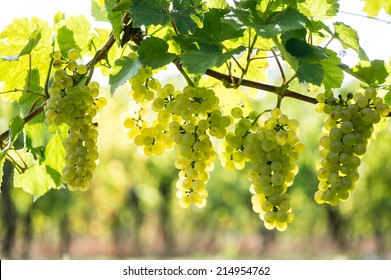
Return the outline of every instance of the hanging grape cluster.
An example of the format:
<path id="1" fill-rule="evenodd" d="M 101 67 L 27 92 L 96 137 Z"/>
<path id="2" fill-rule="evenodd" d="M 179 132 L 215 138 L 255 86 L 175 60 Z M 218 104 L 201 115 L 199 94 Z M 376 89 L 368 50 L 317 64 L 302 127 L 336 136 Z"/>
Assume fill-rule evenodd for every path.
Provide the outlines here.
<path id="1" fill-rule="evenodd" d="M 69 60 L 65 61 L 62 57 L 60 52 L 53 52 L 53 66 L 58 69 L 54 73 L 53 78 L 53 82 L 48 92 L 50 96 L 46 102 L 44 109 L 47 124 L 58 126 L 65 124 L 69 127 L 69 136 L 62 141 L 66 152 L 65 158 L 66 164 L 62 171 L 61 179 L 64 184 L 68 184 L 69 190 L 87 190 L 98 160 L 99 156 L 97 144 L 98 138 L 97 124 L 92 121 L 96 115 L 106 104 L 106 99 L 99 96 L 99 84 L 96 82 L 92 82 L 87 85 L 79 82 L 83 76 L 87 73 L 87 67 L 83 64 L 76 63 L 80 56 L 79 52 L 75 49 L 71 49 L 68 53 Z"/>
<path id="2" fill-rule="evenodd" d="M 248 134 L 245 139 L 244 155 L 249 159 L 251 166 L 248 172 L 248 177 L 251 182 L 250 190 L 253 195 L 252 202 L 254 211 L 258 213 L 266 228 L 271 229 L 277 228 L 280 232 L 286 230 L 288 223 L 292 222 L 294 217 L 291 211 L 290 195 L 286 192 L 293 183 L 298 170 L 297 161 L 300 153 L 304 153 L 305 145 L 298 138 L 298 122 L 294 119 L 290 119 L 287 115 L 283 114 L 279 108 L 274 108 L 271 112 L 271 116 L 265 119 L 261 118 L 257 121 L 259 125 L 256 131 Z"/>
<path id="3" fill-rule="evenodd" d="M 315 194 L 315 201 L 318 203 L 327 203 L 331 205 L 338 205 L 339 201 L 343 201 L 349 198 L 351 193 L 356 187 L 356 183 L 359 178 L 359 174 L 358 169 L 361 163 L 361 158 L 365 153 L 371 137 L 374 132 L 374 126 L 381 121 L 381 119 L 389 114 L 390 110 L 389 106 L 383 102 L 382 98 L 377 96 L 377 90 L 374 88 L 366 88 L 364 93 L 349 94 L 345 100 L 342 96 L 334 97 L 333 92 L 329 90 L 317 96 L 318 103 L 316 109 L 317 111 L 326 115 L 324 122 L 322 133 L 319 138 L 320 146 L 320 154 L 322 158 L 316 165 L 317 171 L 317 176 L 319 180 L 318 190 Z"/>

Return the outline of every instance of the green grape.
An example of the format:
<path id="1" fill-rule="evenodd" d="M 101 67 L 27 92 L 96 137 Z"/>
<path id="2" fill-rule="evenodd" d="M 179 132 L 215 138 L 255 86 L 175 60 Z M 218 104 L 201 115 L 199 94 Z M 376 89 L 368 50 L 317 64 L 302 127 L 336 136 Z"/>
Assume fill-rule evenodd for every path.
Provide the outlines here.
<path id="1" fill-rule="evenodd" d="M 67 54 L 69 59 L 74 61 L 78 59 L 79 57 L 80 59 L 80 54 L 78 50 L 76 49 L 71 49 L 67 52 L 69 53 Z"/>
<path id="2" fill-rule="evenodd" d="M 355 183 L 358 179 L 358 169 L 361 164 L 360 158 L 365 154 L 366 148 L 373 133 L 375 124 L 380 122 L 381 118 L 389 114 L 389 106 L 384 104 L 382 98 L 377 96 L 377 90 L 373 88 L 366 88 L 364 93 L 358 92 L 353 95 L 353 99 L 349 98 L 345 99 L 341 97 L 338 99 L 333 97 L 332 91 L 328 90 L 326 99 L 326 93 L 317 98 L 319 104 L 324 104 L 323 108 L 323 112 L 318 111 L 325 114 L 324 128 L 324 132 L 319 139 L 320 146 L 321 164 L 317 164 L 317 175 L 319 180 L 318 189 L 314 196 L 315 201 L 320 204 L 325 203 L 335 206 L 341 201 L 349 199 L 351 190 L 355 189 Z"/>

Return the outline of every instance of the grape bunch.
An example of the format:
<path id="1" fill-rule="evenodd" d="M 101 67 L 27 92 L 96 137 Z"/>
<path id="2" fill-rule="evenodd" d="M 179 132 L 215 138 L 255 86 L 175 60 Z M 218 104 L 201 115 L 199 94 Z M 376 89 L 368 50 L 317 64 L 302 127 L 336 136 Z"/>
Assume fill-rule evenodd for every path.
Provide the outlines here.
<path id="1" fill-rule="evenodd" d="M 287 115 L 283 114 L 279 108 L 273 108 L 270 118 L 259 118 L 257 130 L 246 135 L 244 139 L 244 146 L 243 153 L 249 159 L 251 166 L 248 172 L 248 177 L 251 182 L 250 191 L 253 195 L 251 199 L 254 211 L 258 213 L 266 228 L 271 229 L 275 228 L 280 231 L 286 230 L 289 223 L 293 221 L 293 216 L 291 209 L 290 197 L 287 190 L 293 183 L 298 170 L 296 162 L 299 158 L 299 154 L 304 152 L 305 146 L 298 138 L 298 122 L 294 119 L 290 119 Z"/>
<path id="2" fill-rule="evenodd" d="M 381 121 L 381 118 L 387 116 L 390 111 L 389 106 L 383 102 L 383 99 L 377 95 L 377 89 L 369 87 L 365 89 L 364 93 L 358 92 L 353 95 L 350 93 L 345 99 L 340 96 L 336 98 L 331 90 L 327 90 L 323 93 L 318 94 L 317 99 L 316 111 L 325 114 L 325 118 L 322 133 L 319 138 L 321 159 L 316 164 L 317 172 L 317 176 L 319 180 L 318 189 L 314 197 L 317 203 L 327 203 L 334 206 L 349 198 L 351 193 L 356 187 L 356 183 L 359 178 L 358 169 L 361 163 L 360 158 L 365 154 L 367 146 L 374 131 L 374 126 Z"/>
<path id="3" fill-rule="evenodd" d="M 209 178 L 209 172 L 213 170 L 214 166 L 213 162 L 217 155 L 212 144 L 211 137 L 215 137 L 219 139 L 225 137 L 227 129 L 231 122 L 230 118 L 223 116 L 219 108 L 219 99 L 211 89 L 199 88 L 188 86 L 183 89 L 183 93 L 179 93 L 175 95 L 171 102 L 167 104 L 167 111 L 173 114 L 169 127 L 172 137 L 178 146 L 177 151 L 178 158 L 175 163 L 176 168 L 180 169 L 179 178 L 176 185 L 178 190 L 176 194 L 182 207 L 188 207 L 192 204 L 198 207 L 205 206 L 208 193 L 205 186 Z"/>
<path id="4" fill-rule="evenodd" d="M 170 136 L 168 125 L 172 115 L 167 111 L 166 106 L 173 96 L 174 92 L 174 88 L 170 83 L 162 87 L 159 81 L 152 77 L 152 71 L 150 67 L 143 67 L 134 77 L 129 80 L 132 88 L 130 92 L 131 100 L 129 103 L 129 113 L 124 114 L 123 119 L 123 123 L 128 139 L 139 147 L 142 152 L 148 156 L 157 155 L 161 155 L 167 150 L 173 149 L 175 143 Z"/>
<path id="5" fill-rule="evenodd" d="M 93 119 L 100 110 L 105 106 L 107 102 L 105 98 L 99 96 L 99 84 L 96 82 L 92 82 L 87 85 L 78 84 L 81 77 L 87 73 L 85 66 L 76 62 L 80 55 L 77 50 L 71 49 L 68 53 L 69 59 L 65 68 L 58 68 L 53 75 L 53 82 L 48 92 L 50 96 L 46 102 L 44 109 L 47 124 L 58 126 L 65 124 L 69 127 L 69 135 L 62 141 L 66 152 L 65 158 L 66 164 L 62 171 L 61 179 L 64 184 L 68 184 L 69 190 L 88 190 L 88 183 L 92 178 L 99 156 L 97 144 L 98 137 L 97 124 L 93 122 Z M 54 61 L 59 61 L 60 52 L 53 52 Z"/>

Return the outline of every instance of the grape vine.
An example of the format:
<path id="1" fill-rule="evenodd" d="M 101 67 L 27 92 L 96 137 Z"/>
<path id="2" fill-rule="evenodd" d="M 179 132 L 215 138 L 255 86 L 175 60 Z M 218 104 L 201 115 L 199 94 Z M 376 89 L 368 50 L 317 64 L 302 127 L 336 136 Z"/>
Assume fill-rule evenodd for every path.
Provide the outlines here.
<path id="1" fill-rule="evenodd" d="M 5 160 L 20 166 L 12 151 L 23 161 L 30 154 L 34 154 L 32 166 L 46 166 L 49 189 L 67 186 L 69 190 L 87 191 L 99 159 L 97 115 L 107 102 L 97 81 L 92 80 L 96 69 L 108 77 L 109 89 L 113 96 L 118 88 L 126 84 L 129 88 L 128 110 L 121 117 L 125 138 L 147 156 L 159 156 L 175 148 L 176 158 L 174 165 L 177 170 L 176 193 L 180 206 L 186 208 L 191 206 L 204 207 L 212 187 L 206 186 L 218 158 L 224 169 L 247 172 L 253 210 L 257 213 L 267 229 L 285 230 L 294 219 L 289 192 L 299 171 L 297 161 L 307 148 L 299 138 L 299 122 L 287 114 L 280 108 L 289 105 L 286 96 L 314 105 L 317 112 L 325 115 L 324 125 L 319 138 L 321 160 L 316 163 L 316 171 L 319 182 L 314 198 L 317 203 L 326 203 L 335 206 L 341 201 L 347 200 L 357 185 L 361 160 L 373 135 L 385 127 L 386 117 L 390 117 L 389 71 L 384 61 L 376 60 L 370 61 L 360 46 L 357 34 L 351 27 L 337 21 L 331 28 L 316 19 L 335 16 L 338 10 L 337 0 L 328 11 L 313 11 L 307 7 L 307 1 L 271 1 L 267 6 L 261 1 L 237 1 L 232 7 L 223 2 L 209 7 L 201 1 L 161 1 L 155 6 L 152 1 L 126 1 L 106 0 L 104 5 L 96 4 L 112 25 L 112 31 L 89 30 L 83 17 L 59 20 L 53 29 L 34 19 L 27 24 L 31 30 L 25 34 L 27 45 L 9 35 L 19 28 L 18 22 L 11 24 L 6 31 L 9 42 L 3 46 L 0 39 L 0 72 L 9 73 L 2 81 L 1 98 L 22 105 L 19 114 L 9 121 L 9 128 L 0 134 L 1 147 L 0 168 Z M 360 59 L 355 67 L 346 66 L 336 52 L 328 47 L 330 40 L 338 40 L 344 48 L 356 51 Z M 42 125 L 48 125 L 50 137 L 38 140 L 45 152 L 37 154 L 33 130 L 28 124 L 39 116 L 43 116 Z M 173 64 L 187 85 L 180 88 L 171 83 L 162 83 L 157 74 L 169 64 Z M 255 89 L 276 94 L 277 105 L 250 104 L 250 94 L 242 88 Z M 362 89 L 353 94 L 333 95 L 341 86 L 346 73 L 361 82 Z M 275 62 L 281 75 L 282 85 L 276 86 L 264 82 L 269 61 Z M 300 93 L 290 89 L 294 81 L 323 91 L 315 97 L 310 93 Z M 14 144 L 18 136 L 25 135 L 24 149 L 17 149 Z M 52 149 L 60 150 L 63 158 L 51 159 Z M 22 176 L 28 164 L 22 164 L 18 176 Z M 47 190 L 32 194 L 39 198 Z M 285 70 L 281 63 L 285 63 L 290 72 Z M 61 137 L 61 147 L 55 143 Z"/>

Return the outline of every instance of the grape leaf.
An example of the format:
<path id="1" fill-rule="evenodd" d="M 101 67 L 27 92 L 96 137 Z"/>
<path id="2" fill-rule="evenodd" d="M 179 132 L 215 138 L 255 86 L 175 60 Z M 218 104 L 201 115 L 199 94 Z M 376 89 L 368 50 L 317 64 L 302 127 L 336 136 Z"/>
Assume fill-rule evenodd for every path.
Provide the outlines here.
<path id="1" fill-rule="evenodd" d="M 184 67 L 190 72 L 196 74 L 204 74 L 207 69 L 214 67 L 219 67 L 227 60 L 235 54 L 238 54 L 245 50 L 245 46 L 241 46 L 237 48 L 224 53 L 222 51 L 218 46 L 214 45 L 208 45 L 200 44 L 200 48 L 198 50 L 185 53 L 181 57 L 181 61 Z"/>
<path id="2" fill-rule="evenodd" d="M 377 16 L 381 9 L 384 8 L 385 11 L 389 14 L 391 14 L 391 1 L 387 0 L 364 0 L 366 3 L 363 10 L 370 16 L 373 17 Z"/>
<path id="3" fill-rule="evenodd" d="M 42 28 L 37 28 L 36 30 L 32 32 L 29 38 L 27 43 L 24 47 L 18 54 L 9 56 L 0 57 L 0 59 L 7 61 L 15 61 L 19 59 L 19 57 L 24 56 L 22 55 L 30 54 L 32 50 L 36 47 L 42 37 L 42 33 L 41 32 Z"/>
<path id="4" fill-rule="evenodd" d="M 311 59 L 319 61 L 328 57 L 328 56 L 322 48 L 306 43 L 305 41 L 297 38 L 289 38 L 285 43 L 285 47 L 288 52 L 292 55 L 296 57 L 304 57 L 311 58 Z"/>
<path id="5" fill-rule="evenodd" d="M 40 114 L 42 115 L 38 116 L 24 125 L 24 131 L 26 138 L 26 147 L 30 149 L 32 149 L 45 146 L 48 142 L 51 136 L 51 135 L 45 122 L 45 118 L 44 114 Z"/>
<path id="6" fill-rule="evenodd" d="M 391 91 L 387 92 L 387 93 L 384 97 L 384 103 L 385 103 L 391 106 Z"/>
<path id="7" fill-rule="evenodd" d="M 350 48 L 357 52 L 359 54 L 359 58 L 363 60 L 368 60 L 368 58 L 365 53 L 363 49 L 360 47 L 358 34 L 357 31 L 341 22 L 336 22 L 335 24 L 334 22 L 335 33 L 334 35 L 340 42 L 345 49 Z"/>
<path id="8" fill-rule="evenodd" d="M 14 188 L 22 188 L 25 192 L 30 193 L 33 197 L 34 201 L 43 195 L 48 191 L 57 187 L 50 174 L 48 173 L 45 165 L 41 165 L 36 162 L 30 162 L 29 168 L 22 174 L 15 172 L 14 179 Z"/>
<path id="9" fill-rule="evenodd" d="M 23 129 L 24 123 L 25 123 L 23 119 L 19 116 L 15 116 L 9 123 L 9 127 L 8 140 L 7 146 L 3 149 L 1 150 L 0 155 L 0 160 L 3 160 L 17 138 L 19 134 Z"/>
<path id="10" fill-rule="evenodd" d="M 39 106 L 39 104 L 43 102 L 42 99 L 35 94 L 33 93 L 42 93 L 43 89 L 40 85 L 40 77 L 38 69 L 34 68 L 28 75 L 26 78 L 25 83 L 25 88 L 29 88 L 29 91 L 22 92 L 21 96 L 18 102 L 19 102 L 20 113 L 25 116 L 30 110 L 33 103 L 35 102 L 37 103 L 34 105 Z M 37 98 L 38 99 L 42 101 L 38 102 Z"/>
<path id="11" fill-rule="evenodd" d="M 338 0 L 306 0 L 304 1 L 299 1 L 302 3 L 298 3 L 298 10 L 305 15 L 310 18 L 314 18 L 323 19 L 328 18 L 334 16 L 338 13 L 339 9 L 339 7 Z"/>
<path id="12" fill-rule="evenodd" d="M 161 67 L 168 64 L 173 61 L 176 57 L 176 55 L 168 52 L 169 45 L 162 39 L 155 37 L 150 37 L 142 41 L 138 52 L 139 56 L 139 61 L 142 65 L 149 66 L 154 69 Z"/>
<path id="13" fill-rule="evenodd" d="M 384 83 L 389 74 L 385 66 L 385 62 L 382 60 L 375 60 L 371 61 L 361 61 L 355 66 L 351 70 L 348 66 L 344 65 L 341 66 L 343 70 L 359 80 L 371 86 L 376 86 Z"/>
<path id="14" fill-rule="evenodd" d="M 314 62 L 307 58 L 299 58 L 298 61 L 298 68 L 296 72 L 296 74 L 299 80 L 299 82 L 306 82 L 311 83 L 315 85 L 319 85 L 320 86 L 322 84 L 324 72 L 322 66 L 318 63 Z"/>
<path id="15" fill-rule="evenodd" d="M 55 133 L 50 139 L 46 147 L 45 152 L 45 159 L 44 164 L 46 164 L 46 172 L 50 175 L 57 186 L 61 186 L 61 174 L 62 170 L 66 163 L 65 158 L 65 150 L 62 144 L 62 138 L 59 133 Z"/>
<path id="16" fill-rule="evenodd" d="M 98 21 L 108 22 L 108 13 L 104 6 L 104 1 L 100 0 L 92 0 L 91 3 L 91 12 L 92 18 L 93 16 L 95 20 Z"/>
<path id="17" fill-rule="evenodd" d="M 343 71 L 340 66 L 342 64 L 340 59 L 335 52 L 331 51 L 332 50 L 327 50 L 327 52 L 329 56 L 328 58 L 324 59 L 319 62 L 322 67 L 323 71 L 323 78 L 322 82 L 326 88 L 340 88 L 342 84 L 344 77 Z"/>
<path id="18" fill-rule="evenodd" d="M 207 7 L 212 8 L 216 8 L 223 9 L 228 8 L 228 5 L 226 1 L 224 0 L 205 0 L 207 1 L 203 1 L 205 2 Z"/>
<path id="19" fill-rule="evenodd" d="M 85 50 L 88 44 L 90 36 L 91 25 L 87 18 L 83 16 L 72 16 L 60 22 L 57 27 L 57 41 L 59 49 L 64 57 L 67 57 L 67 54 L 70 49 L 75 48 L 81 52 Z"/>
<path id="20" fill-rule="evenodd" d="M 233 9 L 230 13 L 226 15 L 224 21 L 230 24 L 237 29 L 244 29 L 251 28 L 255 29 L 256 33 L 260 36 L 264 38 L 271 38 L 280 34 L 286 32 L 303 28 L 308 20 L 303 14 L 294 9 L 289 8 L 282 11 L 278 12 L 271 13 L 264 21 L 260 16 L 257 10 L 249 9 L 245 10 L 241 9 Z"/>
<path id="21" fill-rule="evenodd" d="M 107 17 L 111 24 L 113 29 L 113 33 L 116 40 L 120 42 L 120 35 L 122 31 L 123 24 L 122 23 L 122 11 L 116 11 L 114 10 L 117 5 L 118 4 L 116 0 L 104 0 L 105 6 L 108 13 Z"/>
<path id="22" fill-rule="evenodd" d="M 114 12 L 125 11 L 130 8 L 132 4 L 130 0 L 120 0 L 119 2 L 113 9 Z"/>
<path id="23" fill-rule="evenodd" d="M 129 10 L 130 15 L 133 21 L 134 26 L 139 27 L 145 25 L 165 25 L 168 23 L 173 22 L 181 34 L 188 34 L 194 32 L 198 25 L 197 22 L 202 20 L 202 0 L 178 0 L 174 1 L 160 0 L 152 1 L 134 0 Z M 170 7 L 172 3 L 172 10 Z"/>
<path id="24" fill-rule="evenodd" d="M 243 31 L 239 31 L 235 29 L 230 25 L 221 21 L 223 17 L 227 12 L 227 10 L 211 9 L 206 13 L 204 15 L 204 19 L 202 28 L 197 28 L 193 35 L 191 36 L 196 42 L 201 43 L 220 43 L 226 40 L 231 39 L 238 38 L 243 36 Z"/>
<path id="25" fill-rule="evenodd" d="M 46 22 L 33 16 L 30 20 L 26 18 L 20 19 L 16 19 L 3 30 L 0 34 L 0 52 L 2 56 L 15 56 L 21 53 L 30 52 L 31 64 L 39 71 L 40 81 L 44 81 L 46 77 L 48 64 L 48 56 L 52 49 L 52 36 L 51 29 Z M 18 101 L 23 92 L 14 89 L 24 89 L 26 78 L 29 73 L 30 62 L 27 55 L 18 56 L 18 60 L 8 61 L 0 60 L 0 83 L 5 82 L 2 86 L 2 91 L 9 91 L 6 93 L 1 94 L 0 98 L 5 100 Z"/>
<path id="26" fill-rule="evenodd" d="M 296 73 L 300 82 L 308 82 L 317 85 L 323 84 L 327 88 L 337 88 L 341 86 L 344 77 L 342 69 L 340 68 L 341 62 L 336 53 L 330 50 L 309 44 L 305 40 L 293 37 L 291 38 L 286 34 L 282 37 L 285 44 L 285 50 L 298 61 L 290 65 L 296 70 Z"/>
<path id="27" fill-rule="evenodd" d="M 116 71 L 115 74 L 110 74 L 109 81 L 111 94 L 113 94 L 117 88 L 124 84 L 125 83 L 131 78 L 135 76 L 139 71 L 141 67 L 141 63 L 136 59 L 132 59 L 128 57 L 125 56 L 115 61 L 114 71 Z"/>

